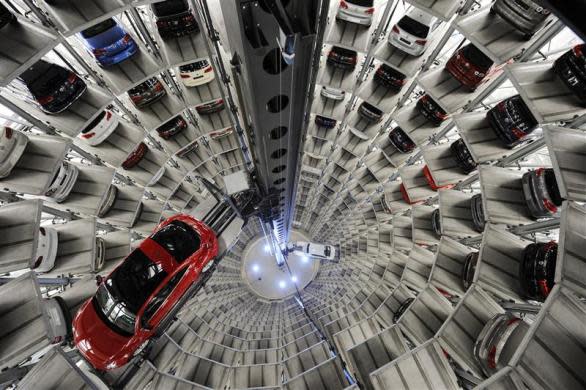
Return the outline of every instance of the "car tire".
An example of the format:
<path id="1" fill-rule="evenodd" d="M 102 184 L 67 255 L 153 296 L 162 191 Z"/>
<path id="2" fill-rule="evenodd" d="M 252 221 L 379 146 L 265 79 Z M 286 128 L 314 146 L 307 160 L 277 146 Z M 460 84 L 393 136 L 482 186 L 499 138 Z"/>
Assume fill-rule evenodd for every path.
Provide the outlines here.
<path id="1" fill-rule="evenodd" d="M 71 313 L 65 301 L 62 297 L 58 296 L 54 296 L 55 299 L 59 305 L 63 313 L 67 326 L 67 336 L 66 340 L 71 340 L 73 336 L 72 325 L 72 318 Z"/>
<path id="2" fill-rule="evenodd" d="M 523 40 L 527 41 L 531 40 L 531 39 L 534 35 L 534 33 L 524 33 L 522 37 L 523 39 Z"/>

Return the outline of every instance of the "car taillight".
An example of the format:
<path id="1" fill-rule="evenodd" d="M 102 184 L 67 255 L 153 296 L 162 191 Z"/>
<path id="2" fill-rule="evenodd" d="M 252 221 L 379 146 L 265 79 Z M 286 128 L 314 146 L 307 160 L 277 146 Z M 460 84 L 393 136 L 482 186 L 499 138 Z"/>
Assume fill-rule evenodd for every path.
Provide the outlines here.
<path id="1" fill-rule="evenodd" d="M 442 120 L 445 120 L 448 116 L 448 115 L 443 113 L 439 111 L 436 111 L 436 117 L 437 117 Z"/>
<path id="2" fill-rule="evenodd" d="M 169 22 L 165 21 L 158 20 L 156 23 L 158 27 L 165 27 L 169 24 L 167 23 Z"/>
<path id="3" fill-rule="evenodd" d="M 518 128 L 515 128 L 511 129 L 512 134 L 518 139 L 520 139 L 524 137 L 525 135 L 525 133 L 519 129 Z"/>
<path id="4" fill-rule="evenodd" d="M 213 68 L 210 66 L 209 66 L 205 69 L 204 73 L 208 73 L 213 71 Z"/>
<path id="5" fill-rule="evenodd" d="M 123 42 L 126 43 L 130 42 L 132 38 L 131 37 L 129 34 L 126 34 L 122 39 Z"/>
<path id="6" fill-rule="evenodd" d="M 541 176 L 542 176 L 545 171 L 545 169 L 543 168 L 539 168 L 535 170 L 536 174 L 536 175 Z"/>
<path id="7" fill-rule="evenodd" d="M 188 14 L 190 15 L 187 15 L 184 17 L 183 18 L 184 21 L 191 21 L 195 18 L 194 17 L 192 14 Z"/>
<path id="8" fill-rule="evenodd" d="M 497 104 L 497 109 L 501 112 L 506 112 L 506 106 L 504 101 Z"/>
<path id="9" fill-rule="evenodd" d="M 135 103 L 137 103 L 143 100 L 143 97 L 140 95 L 131 95 L 131 100 Z"/>
<path id="10" fill-rule="evenodd" d="M 578 57 L 583 57 L 584 55 L 584 51 L 583 53 L 584 47 L 586 45 L 577 45 L 572 49 L 574 54 Z"/>
<path id="11" fill-rule="evenodd" d="M 547 297 L 549 295 L 550 291 L 549 287 L 547 285 L 547 281 L 543 279 L 542 280 L 538 280 L 537 283 L 541 292 L 541 294 L 544 296 L 542 297 Z"/>
<path id="12" fill-rule="evenodd" d="M 155 86 L 155 90 L 158 91 L 160 91 L 164 89 L 162 84 L 159 81 Z"/>
<path id="13" fill-rule="evenodd" d="M 181 74 L 180 77 L 183 78 L 190 78 L 190 75 L 186 74 Z"/>
<path id="14" fill-rule="evenodd" d="M 558 209 L 556 205 L 554 205 L 551 201 L 547 199 L 543 199 L 543 204 L 546 209 L 552 213 L 556 213 Z"/>
<path id="15" fill-rule="evenodd" d="M 50 103 L 54 100 L 54 96 L 49 96 L 51 95 L 43 97 L 37 99 L 38 103 L 42 105 L 45 105 Z"/>
<path id="16" fill-rule="evenodd" d="M 13 130 L 11 128 L 7 127 L 5 129 L 5 136 L 7 139 L 11 139 L 13 134 Z"/>
<path id="17" fill-rule="evenodd" d="M 108 121 L 110 120 L 112 116 L 112 112 L 108 111 L 106 111 L 106 120 Z"/>
<path id="18" fill-rule="evenodd" d="M 344 1 L 340 1 L 340 8 L 344 9 L 348 9 L 348 6 L 346 2 Z"/>
<path id="19" fill-rule="evenodd" d="M 397 34 L 401 32 L 400 31 L 397 25 L 394 25 L 392 29 L 392 32 L 397 33 Z"/>
<path id="20" fill-rule="evenodd" d="M 368 14 L 372 15 L 374 13 L 375 9 L 376 8 L 370 8 L 366 10 L 365 13 Z"/>
<path id="21" fill-rule="evenodd" d="M 415 40 L 415 43 L 422 46 L 426 44 L 427 42 L 427 40 Z"/>
<path id="22" fill-rule="evenodd" d="M 102 48 L 97 48 L 99 49 L 94 49 L 93 52 L 94 56 L 101 56 L 106 54 L 107 52 L 106 50 Z"/>
<path id="23" fill-rule="evenodd" d="M 487 361 L 489 368 L 494 369 L 496 368 L 496 353 L 497 349 L 496 346 L 492 346 L 490 350 L 487 357 Z"/>
<path id="24" fill-rule="evenodd" d="M 92 133 L 87 133 L 82 135 L 82 138 L 87 139 L 89 139 L 95 136 L 97 134 L 94 132 L 90 132 Z"/>

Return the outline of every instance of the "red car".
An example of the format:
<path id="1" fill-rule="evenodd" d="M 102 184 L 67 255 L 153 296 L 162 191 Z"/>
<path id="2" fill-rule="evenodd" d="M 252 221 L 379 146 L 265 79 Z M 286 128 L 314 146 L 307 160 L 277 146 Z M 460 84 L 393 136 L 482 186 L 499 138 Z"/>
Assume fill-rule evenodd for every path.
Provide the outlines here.
<path id="1" fill-rule="evenodd" d="M 203 223 L 187 215 L 180 214 L 167 219 L 158 226 L 153 234 L 147 238 L 113 271 L 105 278 L 98 277 L 99 286 L 95 295 L 83 304 L 73 320 L 73 332 L 75 345 L 86 360 L 98 370 L 106 371 L 122 366 L 143 350 L 157 331 L 173 317 L 181 306 L 181 302 L 190 296 L 186 293 L 199 279 L 203 269 L 218 254 L 218 243 L 215 233 Z"/>
<path id="2" fill-rule="evenodd" d="M 489 79 L 491 75 L 495 73 L 499 68 L 495 66 L 492 60 L 472 44 L 469 44 L 454 53 L 446 65 L 446 70 L 457 80 L 463 85 L 473 91 L 484 82 Z"/>

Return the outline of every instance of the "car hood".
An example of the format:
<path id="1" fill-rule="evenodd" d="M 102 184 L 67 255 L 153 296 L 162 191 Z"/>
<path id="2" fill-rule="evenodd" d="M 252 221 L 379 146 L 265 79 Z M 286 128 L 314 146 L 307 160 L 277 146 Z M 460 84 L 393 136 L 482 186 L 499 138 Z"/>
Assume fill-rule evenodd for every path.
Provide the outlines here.
<path id="1" fill-rule="evenodd" d="M 126 33 L 120 26 L 116 25 L 110 29 L 90 38 L 83 38 L 89 47 L 93 48 L 91 49 L 103 48 L 115 43 L 122 39 L 126 34 Z"/>
<path id="2" fill-rule="evenodd" d="M 97 370 L 107 370 L 115 368 L 109 365 L 121 359 L 124 361 L 118 363 L 117 366 L 124 364 L 132 355 L 132 351 L 124 354 L 125 346 L 133 339 L 128 337 L 123 336 L 109 328 L 97 314 L 91 298 L 81 307 L 74 319 L 73 324 L 73 328 L 74 342 L 81 353 Z"/>

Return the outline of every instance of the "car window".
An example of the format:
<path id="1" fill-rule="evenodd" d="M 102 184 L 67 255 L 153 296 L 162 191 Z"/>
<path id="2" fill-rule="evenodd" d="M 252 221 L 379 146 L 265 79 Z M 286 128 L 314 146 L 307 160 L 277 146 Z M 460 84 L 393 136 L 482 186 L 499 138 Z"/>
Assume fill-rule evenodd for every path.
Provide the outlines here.
<path id="1" fill-rule="evenodd" d="M 475 65 L 484 69 L 489 69 L 493 65 L 493 61 L 478 49 L 474 45 L 470 44 L 463 49 L 465 56 Z"/>
<path id="2" fill-rule="evenodd" d="M 116 22 L 111 18 L 110 18 L 87 29 L 81 32 L 81 35 L 85 38 L 90 38 L 102 33 L 110 29 L 115 26 L 116 26 Z"/>
<path id="3" fill-rule="evenodd" d="M 374 2 L 373 0 L 346 0 L 347 3 L 353 4 L 359 6 L 368 7 L 372 7 Z"/>
<path id="4" fill-rule="evenodd" d="M 175 15 L 187 11 L 189 8 L 185 0 L 169 0 L 153 4 L 152 7 L 153 11 L 156 16 L 166 16 Z"/>
<path id="5" fill-rule="evenodd" d="M 206 60 L 201 60 L 192 63 L 180 66 L 180 71 L 183 72 L 191 72 L 203 69 L 208 67 L 209 65 L 208 61 Z"/>
<path id="6" fill-rule="evenodd" d="M 43 97 L 50 94 L 62 85 L 69 75 L 68 71 L 57 65 L 51 64 L 51 66 L 44 68 L 37 73 L 31 73 L 29 77 L 24 80 L 30 92 L 36 97 Z"/>
<path id="7" fill-rule="evenodd" d="M 152 299 L 148 304 L 143 314 L 143 320 L 148 322 L 157 311 L 166 299 L 171 293 L 177 285 L 182 278 L 186 271 L 188 267 L 184 267 L 184 268 L 178 271 L 167 283 Z"/>
<path id="8" fill-rule="evenodd" d="M 181 263 L 198 250 L 200 246 L 200 238 L 196 231 L 184 222 L 178 221 L 173 221 L 152 235 L 151 238 L 168 251 L 177 261 Z"/>
<path id="9" fill-rule="evenodd" d="M 399 27 L 409 33 L 417 37 L 426 38 L 429 32 L 429 27 L 413 19 L 408 16 L 404 16 L 398 23 Z"/>
<path id="10" fill-rule="evenodd" d="M 160 264 L 155 263 L 148 257 L 144 253 L 140 248 L 134 250 L 114 272 L 111 277 L 112 293 L 116 300 L 125 303 L 131 312 L 136 314 L 141 307 L 152 293 L 168 275 L 162 268 Z"/>
<path id="11" fill-rule="evenodd" d="M 132 335 L 134 332 L 134 326 L 136 318 L 135 314 L 130 311 L 123 302 L 118 302 L 110 290 L 112 289 L 112 280 L 108 280 L 105 284 L 100 285 L 92 302 L 96 311 L 105 323 L 105 324 L 118 333 L 128 336 Z"/>

